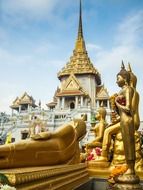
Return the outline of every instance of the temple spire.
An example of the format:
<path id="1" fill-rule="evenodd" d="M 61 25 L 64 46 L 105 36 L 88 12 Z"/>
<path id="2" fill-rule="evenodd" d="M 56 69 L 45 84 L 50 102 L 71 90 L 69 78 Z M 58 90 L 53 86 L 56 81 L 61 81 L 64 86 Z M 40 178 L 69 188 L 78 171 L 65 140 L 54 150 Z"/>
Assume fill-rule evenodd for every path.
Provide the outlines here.
<path id="1" fill-rule="evenodd" d="M 98 86 L 99 84 L 100 86 L 101 82 L 100 74 L 94 66 L 90 60 L 88 53 L 86 49 L 85 43 L 83 35 L 82 20 L 82 0 L 79 0 L 79 19 L 78 28 L 77 32 L 78 32 L 76 41 L 75 43 L 75 47 L 73 51 L 73 55 L 71 56 L 69 61 L 65 66 L 58 74 L 58 77 L 61 81 L 62 79 L 62 77 L 69 76 L 72 74 L 76 75 L 91 74 L 95 76 Z"/>
<path id="2" fill-rule="evenodd" d="M 79 15 L 79 20 L 78 33 L 75 49 L 75 51 L 80 52 L 85 52 L 86 51 L 84 39 L 83 35 L 82 20 L 82 5 L 81 0 L 80 0 Z"/>
<path id="3" fill-rule="evenodd" d="M 79 21 L 78 34 L 78 39 L 79 39 L 83 38 L 83 34 L 82 25 L 82 9 L 81 0 L 80 0 L 80 4 L 79 15 Z"/>

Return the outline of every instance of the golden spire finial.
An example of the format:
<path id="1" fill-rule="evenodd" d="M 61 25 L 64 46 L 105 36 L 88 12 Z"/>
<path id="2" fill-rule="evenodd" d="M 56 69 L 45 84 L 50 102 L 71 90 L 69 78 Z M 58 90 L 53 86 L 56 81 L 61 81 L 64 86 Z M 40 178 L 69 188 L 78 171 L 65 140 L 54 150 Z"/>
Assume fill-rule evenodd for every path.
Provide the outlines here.
<path id="1" fill-rule="evenodd" d="M 83 38 L 83 34 L 82 25 L 82 9 L 81 0 L 80 0 L 80 4 L 79 15 L 79 21 L 78 34 L 78 39 Z"/>
<path id="2" fill-rule="evenodd" d="M 81 52 L 85 52 L 86 51 L 85 44 L 83 36 L 82 21 L 82 7 L 81 0 L 80 0 L 79 15 L 79 20 L 78 33 L 75 49 L 75 51 Z"/>

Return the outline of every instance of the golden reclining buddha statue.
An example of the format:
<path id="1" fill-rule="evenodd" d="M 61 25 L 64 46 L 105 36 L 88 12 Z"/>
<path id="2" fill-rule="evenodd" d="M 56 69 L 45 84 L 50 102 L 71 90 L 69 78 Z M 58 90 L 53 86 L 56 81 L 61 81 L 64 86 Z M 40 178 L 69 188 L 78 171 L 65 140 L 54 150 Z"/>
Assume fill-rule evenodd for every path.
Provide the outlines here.
<path id="1" fill-rule="evenodd" d="M 22 140 L 20 142 L 3 145 L 0 146 L 0 168 L 15 168 L 20 167 L 43 166 L 48 166 L 62 164 L 73 164 L 78 163 L 80 162 L 80 158 L 79 141 L 85 136 L 86 132 L 86 125 L 84 119 L 84 118 L 80 119 L 75 119 L 72 121 L 60 127 L 56 130 L 53 132 L 48 132 L 50 131 L 40 133 L 32 136 L 31 137 L 30 139 Z"/>

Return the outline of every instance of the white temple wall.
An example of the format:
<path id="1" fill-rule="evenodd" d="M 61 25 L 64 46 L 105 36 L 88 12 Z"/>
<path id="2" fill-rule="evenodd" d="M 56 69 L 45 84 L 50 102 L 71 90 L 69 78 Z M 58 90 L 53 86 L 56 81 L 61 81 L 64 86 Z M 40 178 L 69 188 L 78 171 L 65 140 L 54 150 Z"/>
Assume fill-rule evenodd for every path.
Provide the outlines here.
<path id="1" fill-rule="evenodd" d="M 96 88 L 97 84 L 95 80 L 95 77 L 92 75 L 80 75 L 76 77 L 78 78 L 78 79 L 83 88 L 87 91 L 91 99 L 91 106 L 94 107 L 96 106 L 96 101 L 95 103 L 96 95 Z"/>

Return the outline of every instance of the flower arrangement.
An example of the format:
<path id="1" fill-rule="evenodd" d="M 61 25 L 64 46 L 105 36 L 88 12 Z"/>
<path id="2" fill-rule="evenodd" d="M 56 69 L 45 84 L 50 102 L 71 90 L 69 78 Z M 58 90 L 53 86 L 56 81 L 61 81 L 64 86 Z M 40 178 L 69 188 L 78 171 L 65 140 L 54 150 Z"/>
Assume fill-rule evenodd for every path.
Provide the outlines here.
<path id="1" fill-rule="evenodd" d="M 123 174 L 127 171 L 128 167 L 125 165 L 121 165 L 123 166 L 115 166 L 115 168 L 113 168 L 110 175 L 108 179 L 108 183 L 109 187 L 108 189 L 112 189 L 112 188 L 115 183 L 114 179 L 115 177 Z"/>
<path id="2" fill-rule="evenodd" d="M 91 149 L 87 156 L 87 161 L 89 161 L 97 159 L 101 156 L 102 149 L 100 147 L 96 147 L 96 148 Z"/>
<path id="3" fill-rule="evenodd" d="M 112 169 L 114 170 L 112 170 L 110 176 L 114 177 L 124 173 L 128 170 L 126 169 L 128 169 L 126 165 L 121 165 L 123 166 L 114 166 L 116 167 Z"/>
<path id="4" fill-rule="evenodd" d="M 100 147 L 96 147 L 95 150 L 95 152 L 97 156 L 101 156 L 102 149 Z"/>
<path id="5" fill-rule="evenodd" d="M 87 155 L 87 161 L 89 161 L 94 160 L 94 155 L 92 151 Z"/>

